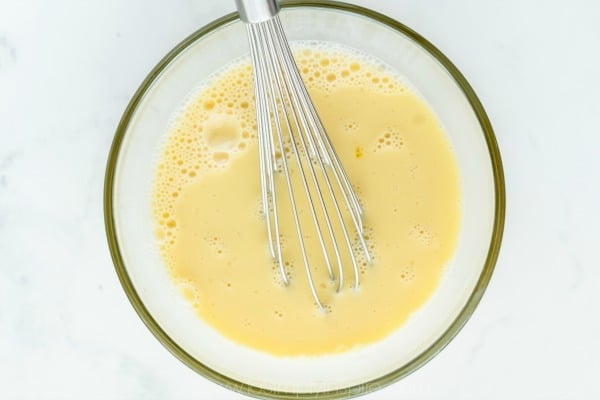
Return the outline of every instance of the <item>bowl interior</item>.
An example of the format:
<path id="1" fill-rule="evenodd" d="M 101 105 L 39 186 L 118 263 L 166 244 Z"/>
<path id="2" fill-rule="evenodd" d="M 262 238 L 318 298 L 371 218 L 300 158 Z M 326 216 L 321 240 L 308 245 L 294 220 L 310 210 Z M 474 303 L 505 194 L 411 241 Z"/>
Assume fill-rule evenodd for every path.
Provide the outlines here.
<path id="1" fill-rule="evenodd" d="M 241 22 L 232 16 L 214 24 L 194 35 L 177 48 L 159 66 L 136 95 L 125 115 L 116 138 L 107 176 L 107 205 L 109 236 L 118 270 L 130 298 L 149 327 L 167 347 L 194 369 L 231 388 L 266 395 L 284 392 L 307 393 L 336 391 L 334 396 L 355 394 L 374 389 L 410 372 L 429 359 L 447 343 L 467 319 L 482 293 L 492 271 L 502 226 L 502 202 L 503 191 L 498 154 L 486 116 L 468 85 L 447 60 L 420 37 L 398 24 L 390 27 L 384 17 L 374 18 L 350 7 L 310 6 L 284 8 L 280 14 L 289 39 L 330 41 L 369 53 L 391 66 L 432 108 L 444 127 L 457 159 L 460 174 L 462 197 L 462 222 L 455 256 L 449 263 L 439 287 L 429 301 L 401 328 L 386 339 L 369 346 L 342 354 L 317 357 L 280 358 L 260 353 L 231 342 L 200 320 L 174 287 L 160 258 L 155 239 L 150 201 L 155 163 L 172 116 L 205 78 L 226 64 L 248 53 L 245 28 Z"/>

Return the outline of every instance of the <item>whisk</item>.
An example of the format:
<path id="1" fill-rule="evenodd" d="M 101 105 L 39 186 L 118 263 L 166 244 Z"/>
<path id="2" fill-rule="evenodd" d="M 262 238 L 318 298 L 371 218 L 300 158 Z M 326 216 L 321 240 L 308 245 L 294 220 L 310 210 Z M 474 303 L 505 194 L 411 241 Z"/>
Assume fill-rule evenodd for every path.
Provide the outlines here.
<path id="1" fill-rule="evenodd" d="M 343 259 L 350 259 L 354 276 L 353 288 L 357 289 L 359 285 L 358 260 L 352 237 L 356 236 L 368 263 L 372 261 L 363 233 L 362 211 L 356 195 L 310 98 L 293 57 L 278 14 L 279 6 L 277 0 L 235 0 L 241 18 L 246 24 L 253 70 L 257 121 L 262 207 L 266 222 L 269 250 L 279 269 L 283 283 L 288 286 L 289 280 L 285 266 L 280 232 L 281 208 L 277 206 L 284 196 L 289 201 L 297 239 L 310 289 L 318 308 L 325 308 L 317 292 L 311 271 L 317 263 L 325 263 L 330 280 L 337 280 L 337 291 L 341 290 L 344 284 Z M 303 231 L 316 232 L 323 257 L 308 257 Z M 314 227 L 302 225 L 298 210 L 299 197 L 307 204 Z M 285 188 L 282 193 L 276 191 L 275 174 L 283 174 Z M 290 175 L 291 163 L 295 163 L 300 183 L 293 183 Z M 289 143 L 289 157 L 288 161 L 285 143 Z M 334 263 L 337 268 L 337 278 L 333 267 Z"/>

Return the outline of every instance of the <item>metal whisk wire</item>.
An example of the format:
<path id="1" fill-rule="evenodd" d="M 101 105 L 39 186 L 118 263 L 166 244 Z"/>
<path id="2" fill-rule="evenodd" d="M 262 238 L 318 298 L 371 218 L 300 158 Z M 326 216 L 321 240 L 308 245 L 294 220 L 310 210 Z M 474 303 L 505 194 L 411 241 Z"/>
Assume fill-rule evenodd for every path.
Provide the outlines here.
<path id="1" fill-rule="evenodd" d="M 305 196 L 327 270 L 331 280 L 337 280 L 337 291 L 341 290 L 344 282 L 341 248 L 345 247 L 352 264 L 354 279 L 353 287 L 357 289 L 359 285 L 358 261 L 351 240 L 351 231 L 355 232 L 368 263 L 372 260 L 363 235 L 362 210 L 348 178 L 317 113 L 294 60 L 278 15 L 278 3 L 274 0 L 235 0 L 241 17 L 246 22 L 253 71 L 257 121 L 262 208 L 266 223 L 270 254 L 276 260 L 284 285 L 289 283 L 283 258 L 280 228 L 281 218 L 275 182 L 275 174 L 282 173 L 284 177 L 297 237 L 309 286 L 316 304 L 323 310 L 323 304 L 318 296 L 311 270 L 311 262 L 308 257 L 297 205 L 298 196 Z M 290 149 L 290 163 L 292 156 L 300 177 L 300 185 L 293 185 L 285 145 L 287 132 Z M 351 217 L 353 231 L 344 218 L 344 212 Z M 336 237 L 334 226 L 340 227 L 342 238 Z M 337 266 L 337 277 L 332 266 L 332 259 Z M 331 244 L 332 254 L 328 248 L 327 242 Z"/>

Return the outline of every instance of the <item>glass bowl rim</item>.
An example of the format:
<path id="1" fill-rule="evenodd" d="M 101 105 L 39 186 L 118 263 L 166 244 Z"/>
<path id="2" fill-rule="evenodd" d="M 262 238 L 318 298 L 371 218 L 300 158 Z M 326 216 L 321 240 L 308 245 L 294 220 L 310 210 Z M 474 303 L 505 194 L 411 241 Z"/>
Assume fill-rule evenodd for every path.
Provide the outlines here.
<path id="1" fill-rule="evenodd" d="M 455 319 L 439 338 L 420 354 L 398 369 L 370 381 L 332 391 L 300 393 L 277 391 L 250 385 L 233 379 L 214 370 L 198 361 L 175 342 L 158 324 L 143 303 L 130 278 L 121 253 L 116 232 L 113 208 L 113 193 L 117 163 L 122 143 L 130 123 L 147 91 L 173 60 L 195 42 L 216 29 L 239 19 L 238 14 L 233 12 L 211 22 L 193 33 L 178 44 L 165 56 L 159 62 L 146 77 L 134 94 L 125 110 L 117 128 L 108 156 L 104 186 L 104 216 L 107 239 L 113 263 L 120 282 L 130 302 L 141 319 L 154 336 L 176 357 L 191 369 L 208 379 L 231 390 L 254 397 L 266 399 L 336 399 L 353 397 L 375 391 L 403 378 L 424 365 L 444 348 L 458 333 L 473 313 L 484 293 L 492 275 L 498 256 L 503 235 L 505 214 L 505 187 L 502 163 L 497 143 L 492 126 L 482 105 L 471 86 L 460 72 L 446 56 L 432 44 L 412 29 L 391 18 L 367 8 L 346 3 L 326 0 L 316 1 L 291 0 L 282 2 L 282 8 L 297 7 L 321 8 L 352 13 L 363 16 L 387 26 L 411 39 L 433 56 L 450 74 L 462 91 L 476 115 L 485 138 L 492 166 L 494 180 L 495 200 L 493 231 L 485 263 L 478 280 L 466 303 Z"/>

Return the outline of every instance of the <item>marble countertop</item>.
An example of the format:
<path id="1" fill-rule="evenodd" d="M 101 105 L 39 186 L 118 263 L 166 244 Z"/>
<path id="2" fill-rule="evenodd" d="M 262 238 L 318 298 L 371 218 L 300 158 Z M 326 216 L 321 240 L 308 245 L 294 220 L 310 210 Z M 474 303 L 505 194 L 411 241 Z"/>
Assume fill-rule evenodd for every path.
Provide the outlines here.
<path id="1" fill-rule="evenodd" d="M 174 358 L 148 331 L 129 304 L 114 272 L 105 239 L 102 205 L 104 169 L 110 143 L 121 113 L 144 76 L 170 48 L 198 27 L 233 9 L 233 1 L 76 0 L 0 0 L 0 399 L 237 399 L 243 397 L 205 380 Z M 491 284 L 477 311 L 457 337 L 433 361 L 403 380 L 363 399 L 557 399 L 600 398 L 600 265 L 598 253 L 600 235 L 600 1 L 586 0 L 536 2 L 532 1 L 356 0 L 407 24 L 438 46 L 461 70 L 478 93 L 495 128 L 504 163 L 507 188 L 507 216 L 503 246 Z"/>

